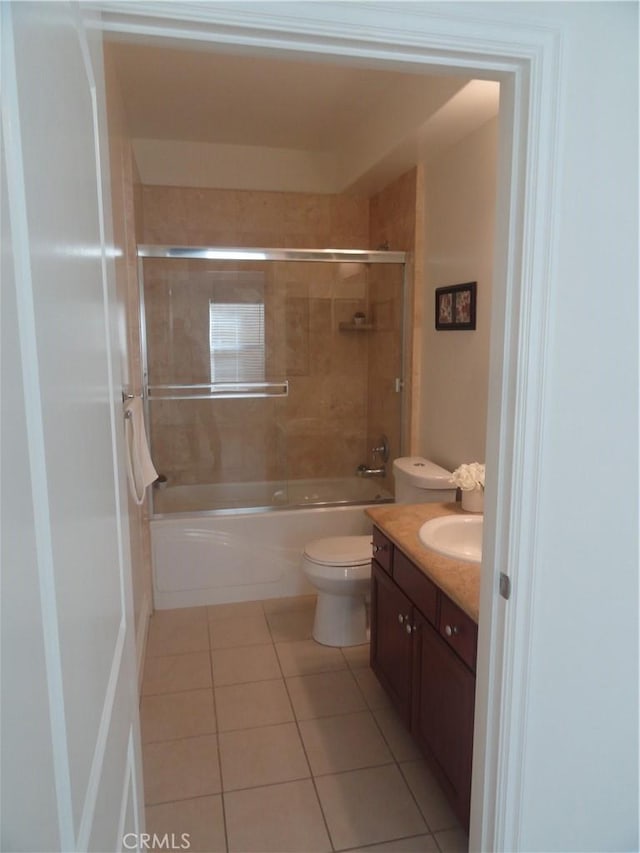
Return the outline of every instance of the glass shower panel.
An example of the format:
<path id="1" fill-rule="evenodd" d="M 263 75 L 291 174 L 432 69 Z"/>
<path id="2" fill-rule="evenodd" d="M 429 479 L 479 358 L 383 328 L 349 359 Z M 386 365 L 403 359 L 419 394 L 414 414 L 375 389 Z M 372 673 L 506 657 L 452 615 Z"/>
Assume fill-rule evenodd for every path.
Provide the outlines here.
<path id="1" fill-rule="evenodd" d="M 368 337 L 368 397 L 367 420 L 367 447 L 372 467 L 379 467 L 380 453 L 373 453 L 373 448 L 381 446 L 380 439 L 387 438 L 388 460 L 385 466 L 385 475 L 379 482 L 383 488 L 393 493 L 392 460 L 402 455 L 403 405 L 403 361 L 404 339 L 403 328 L 404 306 L 404 267 L 400 265 L 377 264 L 370 267 L 368 301 L 372 330 Z"/>
<path id="2" fill-rule="evenodd" d="M 287 388 L 277 344 L 265 328 L 274 324 L 267 309 L 273 302 L 273 285 L 269 282 L 265 264 L 177 259 L 145 259 L 143 292 L 145 328 L 147 400 L 151 448 L 156 468 L 167 482 L 154 490 L 154 512 L 170 512 L 271 505 L 275 502 L 286 503 L 286 455 L 279 426 Z"/>
<path id="3" fill-rule="evenodd" d="M 403 264 L 288 260 L 251 261 L 145 257 L 143 264 L 143 315 L 146 358 L 146 396 L 152 454 L 157 469 L 166 479 L 166 485 L 154 488 L 154 512 L 159 513 L 250 507 L 294 506 L 390 500 L 392 491 L 391 460 L 400 453 L 401 415 Z M 391 452 L 387 462 L 372 451 L 385 436 Z M 379 469 L 386 465 L 385 476 L 356 476 L 358 469 Z"/>

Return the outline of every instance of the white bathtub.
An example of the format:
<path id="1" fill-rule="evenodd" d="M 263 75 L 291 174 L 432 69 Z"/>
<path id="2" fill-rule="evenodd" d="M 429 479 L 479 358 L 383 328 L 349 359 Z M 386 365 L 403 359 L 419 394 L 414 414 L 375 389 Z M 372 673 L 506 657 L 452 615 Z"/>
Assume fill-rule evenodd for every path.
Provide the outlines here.
<path id="1" fill-rule="evenodd" d="M 193 508 L 202 506 L 203 491 L 220 488 L 215 486 L 169 487 L 163 493 L 175 492 L 163 506 L 164 514 L 151 519 L 151 536 L 154 592 L 154 607 L 161 609 L 283 597 L 313 592 L 301 570 L 301 555 L 306 542 L 327 536 L 360 535 L 370 532 L 372 524 L 365 514 L 363 505 L 305 507 L 294 509 L 263 510 L 252 512 L 198 512 Z M 300 494 L 323 494 L 326 502 L 345 495 L 344 489 L 335 492 L 327 481 L 316 481 L 311 491 L 307 480 Z M 372 481 L 359 480 L 353 489 L 372 485 Z M 174 515 L 169 514 L 168 506 L 175 506 Z M 268 485 L 273 493 L 278 484 Z"/>
<path id="2" fill-rule="evenodd" d="M 249 508 L 280 508 L 334 504 L 370 503 L 381 500 L 392 500 L 392 495 L 381 486 L 379 480 L 355 477 L 346 478 L 251 482 L 223 484 L 203 484 L 168 486 L 155 490 L 153 496 L 155 516 L 168 514 L 201 512 L 224 509 Z"/>

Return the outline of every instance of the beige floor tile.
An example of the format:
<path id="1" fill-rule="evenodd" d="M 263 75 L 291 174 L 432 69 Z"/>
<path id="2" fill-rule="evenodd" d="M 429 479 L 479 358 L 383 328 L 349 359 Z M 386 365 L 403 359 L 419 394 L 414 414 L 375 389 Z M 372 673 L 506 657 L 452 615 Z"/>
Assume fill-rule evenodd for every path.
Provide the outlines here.
<path id="1" fill-rule="evenodd" d="M 303 640 L 295 642 L 277 642 L 275 645 L 284 676 L 304 675 L 312 673 L 346 669 L 346 664 L 340 649 L 319 644 L 312 640 Z"/>
<path id="2" fill-rule="evenodd" d="M 294 717 L 283 679 L 226 686 L 215 689 L 215 694 L 219 732 L 237 730 L 294 721 Z"/>
<path id="3" fill-rule="evenodd" d="M 226 685 L 281 678 L 281 670 L 274 647 L 271 643 L 267 645 L 257 645 L 227 649 L 215 649 L 211 652 L 214 682 L 216 687 Z"/>
<path id="4" fill-rule="evenodd" d="M 379 853 L 440 853 L 440 849 L 433 835 L 428 834 L 410 837 L 354 849 L 350 850 L 349 853 Z"/>
<path id="5" fill-rule="evenodd" d="M 227 853 L 222 802 L 221 796 L 217 795 L 155 805 L 146 807 L 146 832 L 162 836 L 173 834 L 177 845 L 188 842 L 190 853 Z M 184 839 L 182 833 L 187 834 Z"/>
<path id="6" fill-rule="evenodd" d="M 216 738 L 215 734 L 178 740 L 149 744 L 143 746 L 143 759 L 145 794 L 145 800 L 148 805 L 220 793 L 221 785 Z"/>
<path id="7" fill-rule="evenodd" d="M 336 849 L 344 849 L 426 833 L 428 831 L 412 796 L 395 764 L 320 777 L 315 780 L 333 844 Z"/>
<path id="8" fill-rule="evenodd" d="M 320 673 L 310 675 L 287 678 L 286 682 L 297 719 L 301 720 L 366 710 L 366 706 L 349 669 L 340 671 Z"/>
<path id="9" fill-rule="evenodd" d="M 367 668 L 353 669 L 354 676 L 363 694 L 367 704 L 370 709 L 374 710 L 393 707 L 390 699 L 374 673 L 368 666 Z"/>
<path id="10" fill-rule="evenodd" d="M 274 642 L 291 642 L 311 639 L 314 619 L 315 607 L 307 607 L 293 610 L 286 610 L 267 614 L 267 619 Z"/>
<path id="11" fill-rule="evenodd" d="M 316 594 L 310 594 L 308 595 L 276 598 L 266 599 L 262 602 L 265 613 L 268 615 L 272 613 L 302 609 L 315 607 Z"/>
<path id="12" fill-rule="evenodd" d="M 229 848 L 230 853 L 309 853 L 330 851 L 331 847 L 313 785 L 309 779 L 276 785 L 226 793 L 224 798 Z"/>
<path id="13" fill-rule="evenodd" d="M 437 780 L 424 760 L 400 763 L 400 768 L 409 786 L 413 793 L 430 830 L 434 833 L 441 830 L 460 828 L 460 824 L 455 814 L 451 808 Z"/>
<path id="14" fill-rule="evenodd" d="M 468 836 L 461 828 L 448 830 L 436 833 L 435 837 L 441 853 L 468 853 Z"/>
<path id="15" fill-rule="evenodd" d="M 253 729 L 222 733 L 219 737 L 219 741 L 223 786 L 224 791 L 260 786 L 310 777 L 310 771 L 295 722 L 272 726 L 265 726 Z"/>
<path id="16" fill-rule="evenodd" d="M 231 618 L 241 618 L 247 616 L 259 616 L 264 614 L 262 601 L 250 601 L 246 602 L 238 602 L 215 605 L 211 605 L 207 607 L 207 613 L 209 621 L 213 622 Z"/>
<path id="17" fill-rule="evenodd" d="M 366 644 L 349 647 L 343 647 L 342 652 L 346 660 L 349 667 L 353 669 L 368 668 L 370 664 L 370 647 L 368 643 Z"/>
<path id="18" fill-rule="evenodd" d="M 169 656 L 147 657 L 145 663 L 142 690 L 142 695 L 149 695 L 212 687 L 210 655 L 209 651 L 202 651 Z"/>
<path id="19" fill-rule="evenodd" d="M 209 622 L 212 649 L 218 649 L 238 647 L 243 647 L 260 644 L 267 644 L 271 642 L 271 637 L 266 619 L 264 614 L 255 614 Z"/>
<path id="20" fill-rule="evenodd" d="M 400 719 L 396 711 L 393 707 L 377 709 L 373 714 L 397 762 L 422 759 L 422 753 Z"/>
<path id="21" fill-rule="evenodd" d="M 207 612 L 205 607 L 155 611 L 150 620 L 146 654 L 150 656 L 164 656 L 204 650 L 209 649 L 209 640 L 207 620 Z"/>
<path id="22" fill-rule="evenodd" d="M 356 713 L 303 721 L 299 722 L 300 731 L 314 776 L 385 764 L 394 761 L 370 711 Z"/>
<path id="23" fill-rule="evenodd" d="M 216 724 L 213 701 L 213 691 L 208 689 L 155 695 L 143 697 L 140 710 L 142 738 L 143 743 L 153 742 L 188 737 L 215 732 Z"/>

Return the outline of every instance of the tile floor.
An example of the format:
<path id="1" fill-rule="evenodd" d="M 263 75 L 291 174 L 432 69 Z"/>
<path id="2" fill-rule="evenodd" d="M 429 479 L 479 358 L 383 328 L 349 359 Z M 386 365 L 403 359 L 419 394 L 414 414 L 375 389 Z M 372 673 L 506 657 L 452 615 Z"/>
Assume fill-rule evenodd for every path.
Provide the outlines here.
<path id="1" fill-rule="evenodd" d="M 311 639 L 315 598 L 302 597 L 156 612 L 151 619 L 143 683 L 141 711 L 147 828 L 150 833 L 190 833 L 191 851 L 242 853 L 305 853 L 313 851 L 467 851 L 467 838 L 368 665 L 368 645 L 341 649 L 321 646 Z"/>

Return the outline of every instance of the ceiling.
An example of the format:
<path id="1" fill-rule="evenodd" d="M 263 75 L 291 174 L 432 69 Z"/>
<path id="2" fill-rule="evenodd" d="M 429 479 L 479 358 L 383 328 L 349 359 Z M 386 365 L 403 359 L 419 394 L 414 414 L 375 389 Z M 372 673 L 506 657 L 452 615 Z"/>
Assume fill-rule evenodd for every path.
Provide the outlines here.
<path id="1" fill-rule="evenodd" d="M 136 149 L 138 160 L 149 157 L 149 171 L 159 170 L 149 146 L 178 152 L 185 143 L 224 147 L 225 158 L 229 157 L 229 146 L 237 146 L 238 167 L 242 171 L 241 161 L 259 153 L 268 170 L 268 150 L 278 149 L 316 159 L 323 167 L 312 170 L 327 184 L 327 191 L 370 190 L 362 178 L 395 153 L 393 171 L 405 170 L 430 154 L 423 146 L 429 127 L 456 97 L 463 93 L 469 81 L 459 77 L 433 76 L 317 60 L 305 61 L 221 53 L 208 49 L 114 40 L 107 48 L 116 69 L 132 139 L 147 141 Z M 475 82 L 486 88 L 481 110 L 476 107 L 472 122 L 477 127 L 497 112 L 497 84 Z M 436 134 L 440 148 L 469 133 L 468 121 L 453 125 L 442 139 L 442 130 Z M 145 162 L 137 162 L 144 181 L 161 182 L 161 175 L 145 176 Z M 198 180 L 192 174 L 187 178 L 191 183 Z M 398 158 L 400 147 L 406 152 Z"/>

